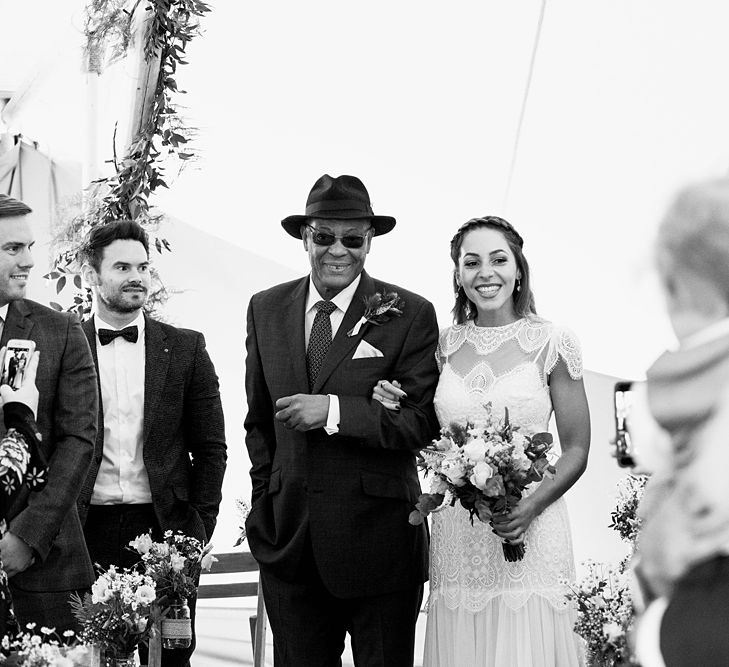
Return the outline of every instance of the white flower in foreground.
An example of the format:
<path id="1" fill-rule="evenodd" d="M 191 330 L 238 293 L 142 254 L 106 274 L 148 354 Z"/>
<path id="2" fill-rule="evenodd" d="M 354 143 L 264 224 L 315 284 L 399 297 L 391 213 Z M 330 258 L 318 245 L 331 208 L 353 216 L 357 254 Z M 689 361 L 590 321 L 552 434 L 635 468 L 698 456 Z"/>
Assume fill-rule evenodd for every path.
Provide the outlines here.
<path id="1" fill-rule="evenodd" d="M 153 542 L 150 535 L 147 533 L 138 536 L 134 541 L 129 542 L 129 546 L 136 550 L 139 554 L 146 554 L 151 550 Z"/>
<path id="2" fill-rule="evenodd" d="M 180 572 L 184 569 L 186 558 L 178 553 L 170 553 L 170 566 L 172 570 L 176 572 Z"/>
<path id="3" fill-rule="evenodd" d="M 102 576 L 91 586 L 92 598 L 93 603 L 106 603 L 113 597 L 113 593 L 105 576 Z"/>
<path id="4" fill-rule="evenodd" d="M 208 552 L 202 558 L 201 562 L 201 566 L 204 570 L 209 571 L 214 563 L 218 561 L 218 560 L 212 553 Z"/>
<path id="5" fill-rule="evenodd" d="M 156 592 L 154 586 L 144 584 L 138 588 L 136 592 L 135 599 L 139 604 L 151 604 L 155 600 L 156 596 Z"/>
<path id="6" fill-rule="evenodd" d="M 487 449 L 487 443 L 481 438 L 477 438 L 472 440 L 463 446 L 462 450 L 465 455 L 472 463 L 476 464 L 485 460 Z"/>
<path id="7" fill-rule="evenodd" d="M 474 466 L 470 479 L 471 483 L 479 489 L 484 490 L 487 482 L 494 474 L 492 467 L 484 461 L 481 461 Z"/>
<path id="8" fill-rule="evenodd" d="M 446 457 L 441 464 L 441 474 L 448 478 L 448 480 L 456 486 L 462 486 L 466 483 L 465 476 L 465 466 L 463 461 L 458 457 Z"/>

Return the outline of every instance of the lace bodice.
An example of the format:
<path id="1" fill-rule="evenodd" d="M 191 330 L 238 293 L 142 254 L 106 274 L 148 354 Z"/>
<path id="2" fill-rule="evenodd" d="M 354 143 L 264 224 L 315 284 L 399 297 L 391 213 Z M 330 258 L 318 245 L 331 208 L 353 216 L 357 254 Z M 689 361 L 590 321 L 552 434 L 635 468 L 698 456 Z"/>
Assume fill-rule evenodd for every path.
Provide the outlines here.
<path id="1" fill-rule="evenodd" d="M 548 378 L 560 360 L 564 362 L 571 378 L 577 379 L 582 376 L 581 350 L 578 341 L 569 330 L 541 320 L 523 318 L 503 327 L 478 327 L 473 323 L 452 326 L 441 332 L 436 354 L 441 374 L 434 401 L 441 426 L 477 419 L 484 411 L 484 404 L 491 402 L 494 415 L 503 414 L 504 407 L 508 407 L 512 423 L 518 424 L 523 432 L 547 431 L 552 409 Z M 560 498 L 532 523 L 526 535 L 526 557 L 517 563 L 508 563 L 503 560 L 500 540 L 492 533 L 490 527 L 477 521 L 472 526 L 464 509 L 458 505 L 433 515 L 431 574 L 431 602 L 443 595 L 449 608 L 464 607 L 479 612 L 493 596 L 501 595 L 512 608 L 519 608 L 534 593 L 544 595 L 556 608 L 564 605 L 562 580 L 574 578 L 571 539 L 564 500 Z"/>

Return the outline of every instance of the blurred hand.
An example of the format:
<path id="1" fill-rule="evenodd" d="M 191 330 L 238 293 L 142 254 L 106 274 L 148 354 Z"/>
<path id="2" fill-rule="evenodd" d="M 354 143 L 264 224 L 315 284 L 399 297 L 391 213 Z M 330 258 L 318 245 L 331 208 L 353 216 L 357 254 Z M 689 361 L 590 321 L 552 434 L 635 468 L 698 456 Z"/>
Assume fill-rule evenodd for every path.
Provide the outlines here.
<path id="1" fill-rule="evenodd" d="M 391 382 L 385 380 L 380 380 L 373 390 L 372 398 L 382 403 L 385 408 L 396 411 L 400 410 L 400 399 L 407 397 L 407 394 L 401 389 L 401 385 L 396 379 Z"/>
<path id="2" fill-rule="evenodd" d="M 34 558 L 32 549 L 20 538 L 8 531 L 0 541 L 0 556 L 3 562 L 3 566 L 7 574 L 10 578 L 19 573 L 24 571 L 33 564 Z"/>
<path id="3" fill-rule="evenodd" d="M 39 397 L 39 393 L 36 386 L 36 377 L 40 351 L 34 351 L 25 368 L 23 382 L 19 389 L 14 390 L 7 384 L 0 386 L 0 400 L 3 405 L 8 402 L 20 402 L 27 406 L 32 410 L 34 418 L 36 417 Z M 5 348 L 1 348 L 0 355 L 4 356 Z"/>

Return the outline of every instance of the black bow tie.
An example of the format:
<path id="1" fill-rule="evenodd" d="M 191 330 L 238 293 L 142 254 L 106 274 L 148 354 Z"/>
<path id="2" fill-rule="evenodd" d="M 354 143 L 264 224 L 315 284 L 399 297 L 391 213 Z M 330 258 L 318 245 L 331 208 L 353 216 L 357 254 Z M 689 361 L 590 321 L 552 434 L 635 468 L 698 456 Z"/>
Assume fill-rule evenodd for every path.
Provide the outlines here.
<path id="1" fill-rule="evenodd" d="M 116 337 L 121 337 L 130 342 L 136 343 L 138 339 L 138 327 L 134 325 L 120 330 L 100 329 L 98 331 L 99 338 L 101 345 L 106 345 L 112 342 Z"/>

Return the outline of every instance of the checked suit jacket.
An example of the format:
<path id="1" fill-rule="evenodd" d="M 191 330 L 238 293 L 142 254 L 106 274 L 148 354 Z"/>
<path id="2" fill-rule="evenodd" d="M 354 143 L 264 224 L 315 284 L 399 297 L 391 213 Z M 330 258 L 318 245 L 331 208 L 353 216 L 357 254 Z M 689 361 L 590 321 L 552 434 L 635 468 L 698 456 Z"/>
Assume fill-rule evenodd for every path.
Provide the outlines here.
<path id="1" fill-rule="evenodd" d="M 41 491 L 30 493 L 25 489 L 14 502 L 8 511 L 9 529 L 35 550 L 35 563 L 11 579 L 11 588 L 16 587 L 29 591 L 62 591 L 90 586 L 94 579 L 92 565 L 88 555 L 76 507 L 77 496 L 90 464 L 97 432 L 98 393 L 96 373 L 87 341 L 75 315 L 60 313 L 30 300 L 22 299 L 10 303 L 0 342 L 4 347 L 10 339 L 31 339 L 40 353 L 36 382 L 39 393 L 37 424 L 41 437 L 41 450 L 48 463 L 47 484 Z"/>
<path id="2" fill-rule="evenodd" d="M 252 507 L 246 525 L 249 547 L 261 566 L 284 580 L 294 581 L 306 541 L 310 539 L 314 558 L 326 588 L 336 597 L 351 598 L 394 592 L 420 584 L 428 578 L 428 539 L 426 526 L 411 526 L 407 521 L 420 493 L 414 452 L 429 443 L 438 430 L 432 402 L 438 374 L 434 355 L 438 333 L 433 305 L 416 294 L 374 279 L 363 272 L 357 291 L 332 342 L 314 387 L 309 391 L 305 362 L 304 327 L 308 277 L 273 287 L 252 297 L 248 311 L 246 382 L 248 412 L 245 421 L 247 447 L 252 464 Z M 340 404 L 339 433 L 330 436 L 321 428 L 303 433 L 288 429 L 274 418 L 276 399 L 298 393 L 338 395 Z M 364 296 L 394 290 L 405 300 L 403 314 L 379 326 L 366 323 L 354 337 L 347 334 L 364 313 Z M 388 411 L 370 396 L 378 379 L 399 380 L 408 395 L 399 412 Z M 352 358 L 362 339 L 382 352 L 382 357 Z"/>
<path id="3" fill-rule="evenodd" d="M 181 531 L 204 542 L 209 542 L 216 524 L 227 457 L 223 415 L 217 376 L 201 333 L 168 325 L 145 316 L 145 376 L 143 432 L 143 459 L 148 476 L 155 514 L 162 530 Z M 102 457 L 104 442 L 103 407 L 100 400 L 99 427 L 92 463 L 79 497 L 79 513 L 84 524 Z M 98 367 L 95 321 L 92 317 L 82 324 L 92 352 L 94 363 Z"/>

